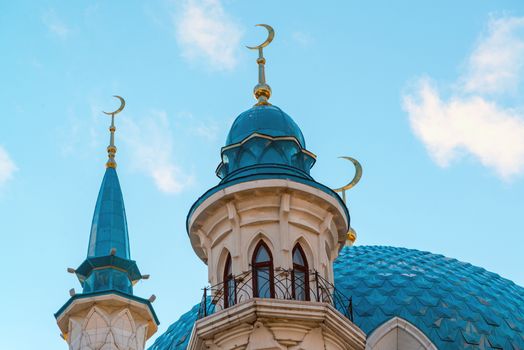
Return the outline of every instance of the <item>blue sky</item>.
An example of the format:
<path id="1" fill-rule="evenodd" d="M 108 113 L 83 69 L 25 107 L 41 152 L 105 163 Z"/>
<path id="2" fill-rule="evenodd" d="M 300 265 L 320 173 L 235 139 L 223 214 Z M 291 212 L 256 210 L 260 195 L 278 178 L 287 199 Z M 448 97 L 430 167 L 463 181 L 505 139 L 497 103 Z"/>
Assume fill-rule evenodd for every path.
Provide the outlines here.
<path id="1" fill-rule="evenodd" d="M 365 173 L 359 185 L 348 194 L 353 226 L 358 234 L 357 244 L 393 245 L 431 251 L 478 265 L 524 285 L 524 228 L 524 120 L 522 79 L 524 75 L 524 3 L 520 1 L 327 1 L 306 3 L 302 1 L 162 0 L 154 1 L 3 1 L 0 5 L 0 65 L 2 69 L 0 151 L 0 262 L 3 268 L 0 298 L 4 313 L 0 349 L 66 349 L 52 315 L 68 298 L 68 289 L 80 286 L 65 268 L 78 266 L 85 257 L 92 215 L 105 164 L 109 119 L 99 111 L 117 107 L 113 94 L 124 96 L 128 106 L 117 118 L 118 171 L 126 203 L 132 256 L 151 278 L 135 287 L 135 294 L 145 297 L 156 293 L 155 307 L 162 323 L 158 335 L 200 299 L 201 288 L 206 284 L 206 267 L 192 251 L 185 230 L 185 218 L 191 204 L 218 181 L 214 174 L 228 129 L 235 117 L 254 103 L 251 92 L 256 80 L 256 54 L 243 47 L 261 42 L 266 34 L 253 24 L 269 23 L 277 30 L 274 42 L 266 49 L 268 82 L 273 90 L 272 102 L 288 112 L 302 128 L 309 149 L 319 157 L 312 173 L 317 180 L 335 188 L 352 176 L 351 165 L 336 158 L 344 154 L 361 160 Z"/>

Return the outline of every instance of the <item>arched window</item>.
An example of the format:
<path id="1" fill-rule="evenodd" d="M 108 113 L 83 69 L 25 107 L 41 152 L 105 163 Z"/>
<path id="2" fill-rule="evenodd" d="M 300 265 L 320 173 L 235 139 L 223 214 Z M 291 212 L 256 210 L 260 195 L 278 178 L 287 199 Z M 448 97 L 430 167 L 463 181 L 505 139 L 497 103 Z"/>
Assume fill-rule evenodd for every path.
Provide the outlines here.
<path id="1" fill-rule="evenodd" d="M 394 317 L 393 318 L 385 322 L 368 335 L 366 342 L 366 349 L 380 349 L 391 350 L 414 349 L 437 350 L 437 348 L 423 332 L 415 326 L 402 318 Z"/>
<path id="2" fill-rule="evenodd" d="M 273 298 L 275 294 L 274 291 L 274 280 L 273 261 L 271 253 L 267 245 L 262 241 L 260 241 L 255 248 L 252 258 L 253 289 L 253 296 L 263 298 Z"/>
<path id="3" fill-rule="evenodd" d="M 224 272 L 223 280 L 224 286 L 224 309 L 230 306 L 235 305 L 236 301 L 236 290 L 235 281 L 234 277 L 232 273 L 232 265 L 231 258 L 230 254 L 228 254 L 225 265 Z"/>
<path id="4" fill-rule="evenodd" d="M 300 245 L 296 244 L 292 252 L 293 263 L 292 278 L 292 287 L 293 299 L 297 300 L 310 301 L 309 282 L 309 270 L 307 260 L 305 255 Z"/>

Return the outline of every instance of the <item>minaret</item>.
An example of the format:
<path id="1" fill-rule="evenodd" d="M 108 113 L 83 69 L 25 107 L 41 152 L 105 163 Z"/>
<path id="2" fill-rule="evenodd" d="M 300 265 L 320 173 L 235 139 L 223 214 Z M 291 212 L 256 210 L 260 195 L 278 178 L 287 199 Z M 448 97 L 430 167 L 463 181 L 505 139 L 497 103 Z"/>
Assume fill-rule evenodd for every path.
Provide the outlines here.
<path id="1" fill-rule="evenodd" d="M 114 112 L 105 113 L 111 116 L 110 143 L 107 148 L 108 156 L 105 173 L 98 196 L 93 217 L 87 255 L 86 259 L 76 270 L 69 267 L 68 271 L 76 275 L 83 289 L 81 293 L 76 294 L 73 288 L 70 292 L 71 297 L 55 315 L 59 327 L 71 350 L 107 350 L 111 349 L 128 350 L 143 350 L 147 339 L 155 333 L 159 323 L 151 303 L 154 299 L 154 295 L 148 300 L 133 295 L 133 285 L 141 279 L 147 279 L 148 275 L 141 275 L 135 261 L 131 260 L 127 223 L 123 198 L 116 170 L 114 134 L 116 130 L 113 117 L 125 107 L 125 102 L 120 96 L 116 96 L 121 102 L 121 107 Z"/>
<path id="2" fill-rule="evenodd" d="M 222 159 L 216 172 L 221 182 L 201 196 L 191 208 L 187 218 L 187 230 L 194 251 L 208 267 L 209 287 L 205 289 L 198 320 L 195 324 L 188 348 L 192 350 L 261 349 L 365 349 L 365 335 L 352 321 L 352 297 L 341 294 L 334 286 L 333 262 L 346 242 L 350 221 L 348 209 L 336 192 L 314 180 L 309 172 L 317 157 L 307 149 L 303 134 L 292 118 L 279 108 L 269 103 L 271 89 L 266 81 L 263 49 L 274 39 L 274 31 L 269 25 L 258 25 L 267 28 L 269 35 L 262 45 L 248 48 L 258 51 L 258 83 L 253 90 L 257 103 L 235 119 L 221 153 Z"/>

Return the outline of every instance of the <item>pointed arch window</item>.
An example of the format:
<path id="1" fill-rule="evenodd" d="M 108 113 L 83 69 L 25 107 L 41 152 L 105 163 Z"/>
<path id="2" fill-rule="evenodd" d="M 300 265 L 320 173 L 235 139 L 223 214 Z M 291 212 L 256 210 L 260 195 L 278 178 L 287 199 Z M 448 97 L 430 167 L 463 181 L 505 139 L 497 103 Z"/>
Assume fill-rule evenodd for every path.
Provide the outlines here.
<path id="1" fill-rule="evenodd" d="M 309 276 L 309 269 L 307 260 L 303 250 L 301 246 L 297 243 L 293 249 L 292 254 L 293 261 L 292 280 L 292 287 L 293 299 L 297 300 L 310 301 Z"/>
<path id="2" fill-rule="evenodd" d="M 262 241 L 260 241 L 255 248 L 252 258 L 253 289 L 253 296 L 263 298 L 274 298 L 275 293 L 274 290 L 274 281 L 273 260 L 269 247 Z"/>
<path id="3" fill-rule="evenodd" d="M 228 254 L 225 265 L 224 270 L 223 282 L 224 284 L 224 308 L 226 308 L 236 304 L 236 285 L 234 277 L 232 271 L 232 265 L 231 256 L 232 255 Z"/>

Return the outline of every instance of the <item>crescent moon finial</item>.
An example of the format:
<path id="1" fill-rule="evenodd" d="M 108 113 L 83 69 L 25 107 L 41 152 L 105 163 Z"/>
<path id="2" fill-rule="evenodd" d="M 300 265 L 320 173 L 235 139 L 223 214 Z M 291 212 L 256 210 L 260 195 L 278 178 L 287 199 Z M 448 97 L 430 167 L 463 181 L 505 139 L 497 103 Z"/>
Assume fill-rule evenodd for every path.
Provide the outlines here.
<path id="1" fill-rule="evenodd" d="M 108 156 L 108 160 L 106 163 L 106 168 L 116 168 L 117 164 L 115 160 L 115 157 L 117 149 L 114 143 L 114 135 L 116 128 L 114 122 L 114 117 L 124 109 L 125 105 L 125 100 L 121 96 L 116 95 L 112 96 L 119 99 L 121 104 L 118 109 L 113 112 L 109 112 L 101 111 L 105 114 L 111 116 L 111 124 L 109 128 L 110 134 L 110 143 L 107 148 Z"/>
<path id="2" fill-rule="evenodd" d="M 275 34 L 274 29 L 270 25 L 264 24 L 257 24 L 256 26 L 264 27 L 268 31 L 268 35 L 265 41 L 261 44 L 257 46 L 245 46 L 249 49 L 258 50 L 259 56 L 257 60 L 258 68 L 258 83 L 254 89 L 254 95 L 257 100 L 255 106 L 264 105 L 271 105 L 268 101 L 271 95 L 271 90 L 270 86 L 266 83 L 265 72 L 265 65 L 266 61 L 263 55 L 263 48 L 268 46 L 274 38 Z"/>
<path id="3" fill-rule="evenodd" d="M 109 115 L 115 115 L 119 113 L 124 109 L 125 105 L 125 101 L 122 97 L 117 95 L 114 95 L 112 96 L 118 99 L 119 99 L 121 104 L 118 109 L 113 112 L 107 112 L 103 111 L 104 114 Z"/>
<path id="4" fill-rule="evenodd" d="M 341 191 L 344 202 L 346 202 L 346 191 L 354 187 L 360 180 L 362 176 L 362 167 L 360 163 L 355 159 L 351 157 L 345 156 L 344 156 L 339 157 L 339 158 L 348 160 L 352 162 L 355 167 L 355 174 L 351 181 L 347 184 L 346 185 L 339 188 L 333 189 L 333 191 L 340 193 Z"/>
<path id="5" fill-rule="evenodd" d="M 266 40 L 261 44 L 257 46 L 246 46 L 248 49 L 255 50 L 261 49 L 268 46 L 273 40 L 275 35 L 274 29 L 269 25 L 265 24 L 258 24 L 254 26 L 260 26 L 266 28 L 268 32 L 268 36 Z"/>

